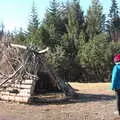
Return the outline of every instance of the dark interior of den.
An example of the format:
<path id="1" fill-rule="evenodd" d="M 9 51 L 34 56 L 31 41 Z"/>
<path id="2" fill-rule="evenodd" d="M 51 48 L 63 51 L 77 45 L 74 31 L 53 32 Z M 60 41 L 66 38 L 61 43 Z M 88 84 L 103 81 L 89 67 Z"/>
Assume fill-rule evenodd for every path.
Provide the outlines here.
<path id="1" fill-rule="evenodd" d="M 39 78 L 36 82 L 34 90 L 34 95 L 44 94 L 49 93 L 61 92 L 61 90 L 59 90 L 57 84 L 55 82 L 47 72 L 39 72 L 38 75 Z"/>

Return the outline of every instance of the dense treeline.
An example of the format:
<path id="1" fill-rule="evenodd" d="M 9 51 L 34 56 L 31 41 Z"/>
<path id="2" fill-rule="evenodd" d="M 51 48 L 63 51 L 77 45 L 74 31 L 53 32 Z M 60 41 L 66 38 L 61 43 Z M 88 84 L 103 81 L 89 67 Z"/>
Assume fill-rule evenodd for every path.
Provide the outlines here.
<path id="1" fill-rule="evenodd" d="M 34 2 L 31 10 L 31 14 L 27 31 L 24 32 L 21 27 L 20 31 L 14 34 L 13 37 L 14 42 L 17 43 L 24 44 L 29 46 L 30 45 L 41 48 L 41 49 L 47 46 L 49 46 L 50 49 L 46 56 L 48 63 L 52 65 L 57 73 L 59 75 L 65 80 L 71 81 L 94 82 L 105 81 L 110 79 L 111 73 L 111 68 L 113 64 L 112 58 L 115 54 L 120 52 L 120 43 L 111 41 L 119 41 L 120 23 L 120 17 L 118 5 L 116 0 L 111 0 L 111 5 L 110 10 L 108 15 L 103 14 L 103 7 L 99 0 L 93 0 L 87 11 L 86 16 L 80 5 L 79 0 L 71 0 L 70 2 L 62 3 L 57 2 L 57 0 L 52 0 L 49 7 L 46 11 L 45 16 L 42 22 L 39 21 L 39 17 L 37 13 L 37 10 Z"/>

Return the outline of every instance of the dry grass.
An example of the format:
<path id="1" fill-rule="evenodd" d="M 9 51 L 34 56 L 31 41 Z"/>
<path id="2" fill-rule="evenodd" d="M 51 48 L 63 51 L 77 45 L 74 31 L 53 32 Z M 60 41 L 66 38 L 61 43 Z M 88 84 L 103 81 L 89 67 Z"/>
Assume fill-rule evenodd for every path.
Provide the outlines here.
<path id="1" fill-rule="evenodd" d="M 80 90 L 88 90 L 86 89 L 90 90 L 88 89 L 92 90 L 90 89 L 97 89 L 95 90 L 99 89 L 103 89 L 102 88 L 107 90 L 108 89 L 110 88 L 110 83 L 81 83 L 75 82 L 71 82 L 70 85 L 74 88 Z"/>
<path id="2" fill-rule="evenodd" d="M 80 93 L 88 93 L 97 94 L 95 93 L 100 94 L 114 94 L 114 92 L 112 92 L 110 87 L 110 83 L 79 83 L 75 82 L 77 83 L 70 83 L 70 85 Z"/>

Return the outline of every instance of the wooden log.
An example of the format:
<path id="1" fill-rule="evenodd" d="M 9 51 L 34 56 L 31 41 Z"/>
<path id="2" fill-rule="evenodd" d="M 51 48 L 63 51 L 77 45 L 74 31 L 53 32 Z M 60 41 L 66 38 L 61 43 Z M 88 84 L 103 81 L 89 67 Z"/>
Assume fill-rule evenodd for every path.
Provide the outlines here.
<path id="1" fill-rule="evenodd" d="M 16 88 L 19 89 L 22 88 L 23 89 L 23 88 L 26 88 L 26 86 L 27 86 L 27 89 L 30 88 L 30 86 L 32 85 L 33 80 L 24 80 L 24 81 L 22 81 L 22 83 L 13 83 L 12 84 L 8 82 L 8 83 L 5 83 L 2 87 L 6 87 L 6 89 L 9 89 L 12 88 L 13 89 L 13 88 Z M 28 86 L 27 85 L 28 85 Z M 2 89 L 1 90 L 2 90 Z"/>
<path id="2" fill-rule="evenodd" d="M 30 91 L 30 94 L 33 95 L 34 94 L 35 86 L 37 82 L 35 81 L 33 81 Z"/>
<path id="3" fill-rule="evenodd" d="M 14 84 L 16 85 L 12 84 L 11 87 L 11 88 L 18 89 L 31 89 L 31 87 L 32 85 L 20 84 Z"/>
<path id="4" fill-rule="evenodd" d="M 30 85 L 32 85 L 33 80 L 27 79 L 25 80 L 23 80 L 21 84 Z"/>
<path id="5" fill-rule="evenodd" d="M 24 97 L 26 96 L 13 96 L 5 95 L 1 95 L 0 99 L 3 100 L 9 101 L 13 101 L 18 102 L 27 103 L 30 97 L 28 96 Z"/>
<path id="6" fill-rule="evenodd" d="M 7 96 L 12 96 L 13 97 L 18 95 L 15 93 L 5 92 L 1 92 L 1 95 L 4 96 L 4 95 Z"/>
<path id="7" fill-rule="evenodd" d="M 18 89 L 22 86 L 19 84 L 10 84 L 12 85 L 8 88 L 14 89 Z"/>
<path id="8" fill-rule="evenodd" d="M 19 87 L 22 88 L 27 89 L 31 89 L 32 85 L 27 85 L 23 84 Z"/>
<path id="9" fill-rule="evenodd" d="M 19 89 L 20 92 L 30 93 L 31 90 L 29 89 Z"/>
<path id="10" fill-rule="evenodd" d="M 30 94 L 30 92 L 24 91 L 20 91 L 19 93 L 15 93 L 10 91 L 4 91 L 0 92 L 0 94 L 4 95 L 8 95 L 12 96 L 19 95 L 21 96 L 26 94 Z"/>
<path id="11" fill-rule="evenodd" d="M 30 93 L 24 93 L 20 92 L 20 93 L 16 95 L 16 96 L 29 97 L 31 96 Z"/>
<path id="12" fill-rule="evenodd" d="M 16 91 L 18 91 L 18 92 L 14 92 L 15 90 L 14 89 L 9 89 L 10 90 L 2 91 L 0 92 L 0 94 L 2 94 L 2 95 L 11 95 L 11 96 L 17 95 L 17 96 L 30 96 L 30 89 L 16 89 Z M 12 91 L 13 91 L 13 92 Z"/>
<path id="13" fill-rule="evenodd" d="M 9 96 L 13 97 L 17 96 L 18 97 L 30 97 L 31 96 L 30 93 L 18 93 L 20 94 L 6 92 L 2 92 L 1 95 L 2 96 L 8 96 L 9 98 Z"/>
<path id="14" fill-rule="evenodd" d="M 11 94 L 7 91 L 1 91 L 0 94 L 3 95 L 8 95 Z"/>
<path id="15" fill-rule="evenodd" d="M 8 101 L 9 100 L 9 96 L 5 95 L 2 95 L 0 96 L 1 100 L 7 100 Z"/>
<path id="16" fill-rule="evenodd" d="M 15 96 L 8 96 L 8 100 L 11 101 L 15 101 Z M 7 96 L 6 95 L 6 97 L 7 97 Z"/>
<path id="17" fill-rule="evenodd" d="M 5 88 L 7 89 L 5 90 L 9 92 L 14 90 L 12 89 L 15 89 L 19 91 L 19 88 L 12 87 L 8 87 L 9 88 Z"/>
<path id="18" fill-rule="evenodd" d="M 23 103 L 27 103 L 30 97 L 22 97 L 16 96 L 14 99 L 14 101 Z"/>
<path id="19" fill-rule="evenodd" d="M 31 97 L 23 97 L 22 100 L 24 103 L 28 103 L 30 98 Z"/>

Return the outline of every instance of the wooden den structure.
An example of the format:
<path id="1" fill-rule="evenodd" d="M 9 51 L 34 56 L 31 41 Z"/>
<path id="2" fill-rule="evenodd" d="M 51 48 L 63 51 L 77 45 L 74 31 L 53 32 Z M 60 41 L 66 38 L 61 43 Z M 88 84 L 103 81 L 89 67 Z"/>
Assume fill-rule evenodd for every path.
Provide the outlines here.
<path id="1" fill-rule="evenodd" d="M 48 51 L 48 48 L 45 49 L 40 51 L 41 50 L 36 50 L 35 48 L 29 47 L 29 48 L 25 46 L 14 44 L 8 44 L 2 43 L 0 46 L 0 99 L 2 100 L 13 101 L 18 102 L 29 103 L 30 99 L 35 95 L 39 93 L 39 94 L 45 92 L 54 90 L 55 91 L 61 91 L 67 96 L 74 96 L 76 95 L 73 89 L 68 83 L 64 81 L 56 75 L 54 71 L 49 66 L 45 60 L 44 54 Z M 21 49 L 21 52 L 17 52 L 20 51 L 17 49 Z"/>

